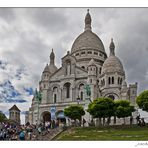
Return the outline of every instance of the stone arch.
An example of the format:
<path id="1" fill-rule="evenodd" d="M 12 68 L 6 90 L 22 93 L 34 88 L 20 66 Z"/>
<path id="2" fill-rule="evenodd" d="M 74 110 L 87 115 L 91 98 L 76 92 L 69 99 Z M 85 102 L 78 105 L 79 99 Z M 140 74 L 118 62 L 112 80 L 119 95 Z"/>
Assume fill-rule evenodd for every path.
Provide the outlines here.
<path id="1" fill-rule="evenodd" d="M 118 100 L 120 98 L 118 94 L 113 92 L 112 93 L 108 93 L 104 95 L 104 97 L 108 97 L 114 100 Z"/>
<path id="2" fill-rule="evenodd" d="M 44 122 L 51 121 L 51 113 L 49 111 L 45 111 L 43 112 L 42 113 L 40 118 L 41 120 L 41 122 L 46 123 Z"/>
<path id="3" fill-rule="evenodd" d="M 84 90 L 85 84 L 81 83 L 80 83 L 78 88 L 79 90 L 79 94 L 80 100 L 83 100 L 84 98 Z"/>
<path id="4" fill-rule="evenodd" d="M 76 88 L 80 88 L 78 87 L 82 84 L 84 84 L 85 87 L 86 83 L 85 81 L 80 81 L 76 84 Z"/>
<path id="5" fill-rule="evenodd" d="M 66 118 L 64 114 L 64 111 L 62 110 L 58 110 L 56 113 L 56 118 L 59 122 L 60 123 L 66 123 Z"/>
<path id="6" fill-rule="evenodd" d="M 115 96 L 113 95 L 109 95 L 108 98 L 112 98 L 110 99 L 115 100 Z"/>
<path id="7" fill-rule="evenodd" d="M 71 96 L 70 97 L 71 93 L 70 94 L 71 90 L 71 83 L 70 82 L 66 82 L 63 87 L 64 92 L 65 96 L 65 98 L 70 98 Z"/>
<path id="8" fill-rule="evenodd" d="M 52 102 L 54 103 L 57 103 L 59 99 L 59 92 L 60 86 L 57 84 L 55 84 L 51 86 Z"/>

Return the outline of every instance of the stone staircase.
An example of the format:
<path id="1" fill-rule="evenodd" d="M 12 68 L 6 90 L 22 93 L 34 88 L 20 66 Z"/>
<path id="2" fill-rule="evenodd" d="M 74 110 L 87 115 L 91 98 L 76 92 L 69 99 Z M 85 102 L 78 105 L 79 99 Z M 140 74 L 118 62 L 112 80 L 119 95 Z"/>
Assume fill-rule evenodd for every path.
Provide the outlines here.
<path id="1" fill-rule="evenodd" d="M 41 134 L 39 134 L 37 135 L 35 140 L 40 141 L 50 141 L 56 136 L 63 131 L 63 128 L 59 127 L 60 128 L 50 129 L 50 131 L 46 132 L 48 131 L 45 131 Z"/>

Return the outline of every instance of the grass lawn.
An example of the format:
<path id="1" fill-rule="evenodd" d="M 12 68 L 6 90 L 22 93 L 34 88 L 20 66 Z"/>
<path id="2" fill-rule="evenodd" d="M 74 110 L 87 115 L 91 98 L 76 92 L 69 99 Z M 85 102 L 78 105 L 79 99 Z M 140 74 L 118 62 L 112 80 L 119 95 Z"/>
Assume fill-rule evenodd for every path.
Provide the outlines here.
<path id="1" fill-rule="evenodd" d="M 134 140 L 148 140 L 148 125 L 144 127 L 139 127 L 135 125 L 131 126 L 123 126 L 105 127 L 100 128 L 92 127 L 83 127 L 85 128 L 79 127 L 74 127 L 63 132 L 54 139 L 55 140 L 78 140 L 76 141 L 83 140 L 105 140 L 109 141 L 118 140 L 127 140 L 125 141 Z"/>

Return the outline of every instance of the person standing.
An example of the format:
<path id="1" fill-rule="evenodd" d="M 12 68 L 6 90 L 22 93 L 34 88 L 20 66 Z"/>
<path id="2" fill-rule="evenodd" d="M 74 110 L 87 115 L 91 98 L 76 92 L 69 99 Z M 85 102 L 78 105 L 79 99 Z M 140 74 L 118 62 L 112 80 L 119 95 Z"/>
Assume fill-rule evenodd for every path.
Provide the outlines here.
<path id="1" fill-rule="evenodd" d="M 23 131 L 21 131 L 19 137 L 20 140 L 25 140 L 25 132 Z"/>

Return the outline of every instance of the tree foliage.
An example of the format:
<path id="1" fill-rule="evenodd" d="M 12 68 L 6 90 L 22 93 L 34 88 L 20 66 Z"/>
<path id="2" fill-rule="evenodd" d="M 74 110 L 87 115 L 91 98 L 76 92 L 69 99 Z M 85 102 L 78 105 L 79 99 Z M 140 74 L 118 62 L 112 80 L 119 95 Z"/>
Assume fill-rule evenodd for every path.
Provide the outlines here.
<path id="1" fill-rule="evenodd" d="M 135 111 L 134 106 L 131 106 L 129 101 L 127 100 L 117 100 L 119 101 L 115 101 L 116 108 L 116 112 L 115 113 L 118 118 L 124 118 L 124 123 L 125 121 L 125 117 L 127 117 L 132 116 L 132 112 L 134 112 Z"/>
<path id="2" fill-rule="evenodd" d="M 7 119 L 5 115 L 1 110 L 0 113 L 0 122 L 2 122 L 6 119 Z"/>
<path id="3" fill-rule="evenodd" d="M 139 108 L 145 111 L 148 111 L 148 90 L 143 91 L 137 98 L 136 101 L 137 105 L 138 103 Z"/>
<path id="4" fill-rule="evenodd" d="M 85 112 L 82 106 L 78 105 L 72 105 L 64 109 L 64 115 L 70 118 L 71 119 L 76 120 L 76 119 L 80 120 L 83 115 L 85 115 Z"/>
<path id="5" fill-rule="evenodd" d="M 113 100 L 109 98 L 99 98 L 95 99 L 92 103 L 89 104 L 87 112 L 88 111 L 93 117 L 94 118 L 103 118 L 110 117 L 114 115 L 115 108 L 115 104 Z"/>

